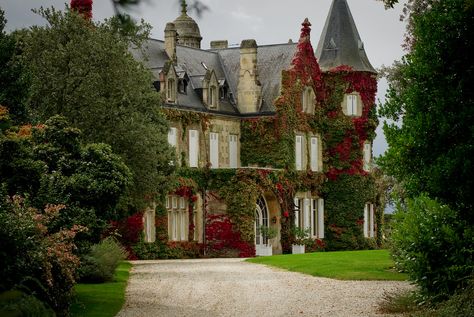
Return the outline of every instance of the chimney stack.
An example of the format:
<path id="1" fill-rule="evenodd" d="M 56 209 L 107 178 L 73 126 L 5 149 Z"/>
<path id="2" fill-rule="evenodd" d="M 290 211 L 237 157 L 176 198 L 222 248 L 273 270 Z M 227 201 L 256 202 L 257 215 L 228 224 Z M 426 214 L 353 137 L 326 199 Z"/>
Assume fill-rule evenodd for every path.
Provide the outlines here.
<path id="1" fill-rule="evenodd" d="M 238 87 L 237 86 L 238 94 L 238 108 L 241 113 L 255 113 L 259 111 L 262 99 L 262 88 L 258 78 L 257 61 L 257 45 L 254 39 L 242 40 L 240 48 L 240 69 Z"/>
<path id="2" fill-rule="evenodd" d="M 177 37 L 177 32 L 174 23 L 167 23 L 166 26 L 164 33 L 165 33 L 165 49 L 168 56 L 173 62 L 177 61 L 176 51 Z"/>
<path id="3" fill-rule="evenodd" d="M 227 49 L 228 47 L 228 41 L 226 40 L 220 40 L 216 41 L 211 41 L 210 44 L 211 49 Z"/>

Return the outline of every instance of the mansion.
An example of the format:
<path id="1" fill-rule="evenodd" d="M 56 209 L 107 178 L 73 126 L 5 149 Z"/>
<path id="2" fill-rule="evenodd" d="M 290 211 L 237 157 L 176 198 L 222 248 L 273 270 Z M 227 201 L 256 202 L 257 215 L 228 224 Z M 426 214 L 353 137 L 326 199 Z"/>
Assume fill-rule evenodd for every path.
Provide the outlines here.
<path id="1" fill-rule="evenodd" d="M 273 254 L 291 252 L 291 245 L 298 242 L 298 227 L 304 232 L 307 247 L 335 249 L 354 249 L 374 246 L 381 229 L 381 208 L 378 204 L 374 178 L 371 172 L 372 147 L 377 121 L 375 112 L 376 72 L 369 61 L 346 0 L 333 0 L 323 31 L 314 50 L 311 41 L 311 25 L 307 18 L 303 23 L 299 42 L 259 46 L 254 39 L 243 40 L 239 47 L 229 47 L 226 40 L 212 41 L 209 49 L 201 49 L 202 39 L 198 25 L 187 13 L 186 4 L 183 0 L 181 15 L 165 26 L 164 40 L 148 39 L 142 51 L 131 51 L 154 75 L 154 87 L 164 97 L 163 112 L 169 122 L 168 142 L 175 150 L 176 158 L 172 163 L 177 167 L 178 183 L 164 200 L 144 213 L 145 240 L 152 243 L 157 238 L 180 242 L 193 242 L 216 246 L 216 250 L 235 249 L 235 255 L 249 256 L 262 254 L 262 246 L 271 246 Z M 233 234 L 222 235 L 224 224 Z"/>

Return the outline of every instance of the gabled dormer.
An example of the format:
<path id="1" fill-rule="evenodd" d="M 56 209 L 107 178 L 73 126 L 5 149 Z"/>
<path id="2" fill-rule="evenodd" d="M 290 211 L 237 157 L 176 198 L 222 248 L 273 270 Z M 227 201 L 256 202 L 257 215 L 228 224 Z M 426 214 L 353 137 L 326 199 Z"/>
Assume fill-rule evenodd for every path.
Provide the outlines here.
<path id="1" fill-rule="evenodd" d="M 203 92 L 203 101 L 206 106 L 210 109 L 215 110 L 219 110 L 219 82 L 214 71 L 215 70 L 207 70 L 203 80 L 203 86 L 202 84 Z"/>
<path id="2" fill-rule="evenodd" d="M 164 89 L 163 91 L 165 95 L 165 99 L 167 103 L 173 103 L 173 104 L 177 103 L 177 94 L 178 76 L 175 69 L 174 65 L 170 62 L 166 62 L 160 75 L 161 76 L 161 80 L 164 84 Z"/>

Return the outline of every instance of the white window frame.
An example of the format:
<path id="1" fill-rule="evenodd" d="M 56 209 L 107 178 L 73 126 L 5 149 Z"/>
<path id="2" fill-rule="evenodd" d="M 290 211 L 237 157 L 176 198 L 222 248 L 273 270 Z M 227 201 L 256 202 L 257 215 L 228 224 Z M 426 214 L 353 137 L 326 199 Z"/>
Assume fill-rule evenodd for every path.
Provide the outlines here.
<path id="1" fill-rule="evenodd" d="M 364 163 L 363 165 L 364 171 L 370 172 L 370 167 L 372 152 L 372 146 L 370 142 L 366 142 L 364 143 L 363 156 Z"/>
<path id="2" fill-rule="evenodd" d="M 172 196 L 172 209 L 177 209 L 178 207 L 178 201 L 177 196 Z"/>
<path id="3" fill-rule="evenodd" d="M 348 94 L 346 99 L 347 111 L 347 115 L 350 116 L 356 116 L 358 113 L 358 96 L 355 94 Z"/>
<path id="4" fill-rule="evenodd" d="M 303 151 L 303 141 L 304 139 L 302 135 L 296 135 L 295 140 L 295 166 L 296 170 L 300 171 L 303 170 L 303 156 L 304 158 Z"/>
<path id="5" fill-rule="evenodd" d="M 198 167 L 199 155 L 199 132 L 198 130 L 190 129 L 189 132 L 189 167 Z"/>
<path id="6" fill-rule="evenodd" d="M 177 128 L 171 126 L 168 132 L 168 142 L 170 146 L 176 147 L 177 143 Z"/>
<path id="7" fill-rule="evenodd" d="M 363 226 L 364 237 L 369 238 L 374 238 L 375 236 L 375 223 L 374 204 L 370 203 L 366 203 L 364 207 L 364 222 Z"/>
<path id="8" fill-rule="evenodd" d="M 210 132 L 209 136 L 210 142 L 209 141 L 210 160 L 211 168 L 219 168 L 219 134 L 214 132 Z"/>
<path id="9" fill-rule="evenodd" d="M 237 168 L 238 166 L 238 136 L 236 135 L 230 134 L 229 137 L 229 167 L 232 168 Z"/>
<path id="10" fill-rule="evenodd" d="M 313 172 L 319 171 L 319 159 L 320 161 L 319 154 L 319 149 L 320 145 L 319 138 L 320 137 L 314 136 L 310 138 L 310 165 L 311 171 L 315 171 Z"/>
<path id="11" fill-rule="evenodd" d="M 321 198 L 312 198 L 311 201 L 311 237 L 313 238 L 324 239 L 324 200 Z"/>

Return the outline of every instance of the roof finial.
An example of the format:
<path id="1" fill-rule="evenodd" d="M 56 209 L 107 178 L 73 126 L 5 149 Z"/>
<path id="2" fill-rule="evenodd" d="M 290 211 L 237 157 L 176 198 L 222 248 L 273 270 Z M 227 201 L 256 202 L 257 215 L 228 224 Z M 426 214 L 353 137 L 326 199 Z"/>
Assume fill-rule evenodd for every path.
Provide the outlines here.
<path id="1" fill-rule="evenodd" d="M 184 15 L 188 14 L 187 13 L 187 5 L 185 0 L 182 0 L 181 7 L 182 7 L 181 12 Z"/>
<path id="2" fill-rule="evenodd" d="M 309 22 L 308 18 L 305 18 L 304 23 L 303 21 L 302 26 L 300 38 L 299 42 L 309 42 L 310 38 L 311 27 L 311 23 Z"/>

